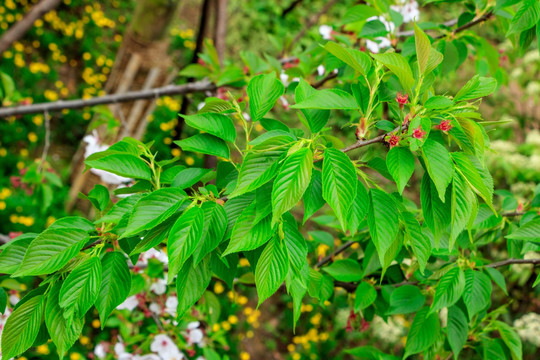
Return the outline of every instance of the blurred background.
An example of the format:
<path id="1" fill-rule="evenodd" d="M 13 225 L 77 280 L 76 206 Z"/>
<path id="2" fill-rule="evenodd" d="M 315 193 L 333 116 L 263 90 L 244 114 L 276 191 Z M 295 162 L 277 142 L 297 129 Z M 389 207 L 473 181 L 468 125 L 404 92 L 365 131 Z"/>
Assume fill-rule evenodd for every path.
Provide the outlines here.
<path id="1" fill-rule="evenodd" d="M 127 135 L 154 142 L 160 158 L 180 157 L 185 166 L 211 167 L 213 159 L 181 151 L 172 141 L 191 135 L 178 119 L 177 113 L 195 113 L 207 95 L 227 98 L 227 90 L 242 98 L 238 88 L 246 83 L 247 75 L 275 68 L 287 86 L 296 76 L 309 76 L 315 81 L 332 81 L 332 69 L 327 60 L 321 70 L 322 56 L 308 56 L 325 38 L 350 36 L 339 24 L 346 11 L 359 1 L 279 0 L 116 0 L 100 2 L 88 0 L 40 1 L 49 7 L 22 37 L 0 52 L 3 107 L 93 97 L 184 84 L 215 72 L 219 88 L 186 95 L 156 96 L 144 100 L 45 113 L 11 116 L 0 119 L 0 234 L 4 240 L 21 233 L 39 232 L 58 218 L 70 214 L 89 215 L 90 205 L 77 194 L 87 193 L 97 182 L 119 187 L 123 180 L 96 173 L 84 172 L 84 157 Z M 347 358 L 340 352 L 343 348 L 369 344 L 389 353 L 402 349 L 411 318 L 391 315 L 386 322 L 377 316 L 369 322 L 352 317 L 345 290 L 335 289 L 333 302 L 307 302 L 301 306 L 303 314 L 293 333 L 291 300 L 283 291 L 256 309 L 255 290 L 247 286 L 228 287 L 216 281 L 189 317 L 178 324 L 177 344 L 170 347 L 171 358 L 181 358 L 177 351 L 189 358 L 223 359 L 310 359 Z M 494 122 L 489 134 L 492 141 L 488 161 L 495 182 L 496 200 L 505 211 L 518 211 L 540 193 L 540 54 L 535 44 L 525 51 L 516 51 L 495 22 L 486 22 L 474 30 L 488 41 L 470 35 L 468 42 L 486 42 L 470 50 L 466 58 L 458 58 L 454 42 L 445 48 L 445 66 L 450 70 L 444 80 L 435 84 L 438 93 L 452 93 L 474 74 L 495 76 L 501 88 L 480 106 L 484 119 Z M 164 251 L 156 250 L 143 255 L 137 262 L 146 266 L 136 276 L 132 295 L 101 329 L 97 314 L 89 314 L 83 334 L 68 355 L 71 360 L 105 358 L 129 359 L 144 355 L 141 349 L 160 345 L 147 336 L 163 327 L 155 318 L 174 309 L 174 289 L 167 289 L 163 279 Z M 507 304 L 510 316 L 524 342 L 525 358 L 540 358 L 540 298 L 537 290 L 531 290 L 533 270 L 530 265 L 513 265 L 507 275 L 509 297 L 520 300 Z M 457 18 L 463 13 L 463 4 L 425 5 L 409 1 L 399 4 L 403 19 L 400 31 L 410 30 L 412 19 L 440 23 Z M 320 259 L 343 243 L 322 211 L 306 229 L 309 246 Z M 0 38 L 39 1 L 3 0 L 0 4 Z M 14 305 L 31 284 L 0 277 L 1 285 L 10 290 L 9 302 Z M 272 115 L 292 128 L 301 124 L 297 117 L 288 111 L 287 101 L 280 101 Z M 53 343 L 44 341 L 28 352 L 28 358 L 57 358 Z M 418 203 L 420 178 L 413 178 L 405 196 Z M 346 127 L 332 129 L 340 140 L 354 141 L 354 131 Z M 363 42 L 359 46 L 375 52 L 384 48 L 383 41 Z M 507 258 L 509 249 L 493 247 L 494 258 Z M 245 269 L 245 282 L 249 282 L 248 264 L 241 261 L 238 266 Z M 493 302 L 505 298 L 498 287 L 493 296 Z M 337 121 L 345 125 L 349 119 L 336 111 Z M 380 176 L 381 187 L 391 183 Z M 394 42 L 407 40 L 390 36 Z M 0 330 L 4 320 L 0 315 Z"/>

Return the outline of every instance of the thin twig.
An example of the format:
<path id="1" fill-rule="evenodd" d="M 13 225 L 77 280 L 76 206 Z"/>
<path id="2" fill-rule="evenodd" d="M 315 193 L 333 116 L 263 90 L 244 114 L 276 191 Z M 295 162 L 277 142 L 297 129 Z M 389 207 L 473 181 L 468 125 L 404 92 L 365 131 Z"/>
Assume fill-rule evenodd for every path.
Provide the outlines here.
<path id="1" fill-rule="evenodd" d="M 474 20 L 459 27 L 452 31 L 452 34 L 456 34 L 463 31 L 468 29 L 480 23 L 484 22 L 488 20 L 494 15 L 493 12 L 494 11 L 490 11 L 488 12 L 482 16 Z M 433 38 L 436 39 L 440 39 L 445 37 L 447 35 L 443 34 Z"/>
<path id="2" fill-rule="evenodd" d="M 521 216 L 525 214 L 525 212 L 522 212 L 516 211 L 514 212 L 502 213 L 501 216 L 506 217 Z"/>
<path id="3" fill-rule="evenodd" d="M 394 35 L 397 37 L 405 37 L 414 36 L 414 30 L 409 30 L 405 31 L 398 32 Z M 458 19 L 453 19 L 443 23 L 442 25 L 446 27 L 450 27 L 456 25 L 458 21 Z M 435 28 L 432 29 L 427 29 L 426 31 L 432 30 L 433 31 L 439 30 Z"/>
<path id="4" fill-rule="evenodd" d="M 320 261 L 316 264 L 316 267 L 321 267 L 327 263 L 333 260 L 333 258 L 341 253 L 347 249 L 355 243 L 354 241 L 349 241 L 339 247 L 331 254 L 327 256 Z"/>
<path id="5" fill-rule="evenodd" d="M 120 94 L 104 95 L 104 96 L 87 99 L 67 100 L 62 100 L 54 102 L 44 103 L 40 103 L 31 105 L 0 108 L 0 118 L 19 115 L 57 111 L 68 109 L 78 109 L 86 107 L 107 104 L 135 101 L 135 100 L 148 99 L 164 96 L 201 92 L 215 90 L 216 85 L 207 80 L 203 80 L 196 82 L 180 85 L 168 85 L 163 87 L 145 90 L 136 91 L 132 91 Z"/>
<path id="6" fill-rule="evenodd" d="M 400 131 L 406 131 L 408 128 L 408 124 L 404 124 L 395 128 L 393 131 L 385 133 L 374 138 L 366 140 L 359 140 L 355 143 L 348 146 L 342 149 L 341 150 L 341 151 L 346 152 L 348 152 L 358 148 L 370 145 L 376 143 L 384 142 L 385 137 L 389 136 L 393 133 Z"/>
<path id="7" fill-rule="evenodd" d="M 293 0 L 289 6 L 282 11 L 281 16 L 283 18 L 289 13 L 293 11 L 297 5 L 298 5 L 304 0 Z"/>
<path id="8" fill-rule="evenodd" d="M 499 267 L 515 264 L 526 264 L 539 265 L 540 263 L 540 259 L 508 259 L 502 261 L 496 262 L 486 265 L 486 267 L 496 268 Z"/>
<path id="9" fill-rule="evenodd" d="M 51 135 L 50 126 L 50 116 L 48 111 L 44 111 L 45 132 L 45 141 L 40 162 L 38 168 L 38 173 L 42 170 L 46 160 L 48 153 L 50 145 L 50 139 Z"/>
<path id="10" fill-rule="evenodd" d="M 323 78 L 319 80 L 312 84 L 312 87 L 316 88 L 320 88 L 322 86 L 328 81 L 332 79 L 337 78 L 338 74 L 337 72 L 332 71 L 332 72 L 328 74 Z"/>

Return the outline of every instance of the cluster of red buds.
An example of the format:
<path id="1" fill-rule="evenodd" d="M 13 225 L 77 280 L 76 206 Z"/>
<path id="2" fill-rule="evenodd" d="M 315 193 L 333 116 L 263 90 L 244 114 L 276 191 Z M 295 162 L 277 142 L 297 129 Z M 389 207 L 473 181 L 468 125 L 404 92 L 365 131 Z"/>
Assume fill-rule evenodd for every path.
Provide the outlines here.
<path id="1" fill-rule="evenodd" d="M 285 62 L 283 66 L 284 69 L 289 69 L 295 67 L 299 64 L 300 60 L 298 58 L 294 58 L 289 61 Z"/>
<path id="2" fill-rule="evenodd" d="M 388 141 L 388 143 L 391 150 L 394 147 L 399 145 L 400 137 L 398 135 L 394 134 L 392 135 L 391 135 Z"/>
<path id="3" fill-rule="evenodd" d="M 20 188 L 23 190 L 28 194 L 26 195 L 32 195 L 34 190 L 32 186 L 27 183 L 22 182 L 22 176 L 26 175 L 27 169 L 25 168 L 18 171 L 20 176 L 10 176 L 10 182 L 13 188 L 18 189 L 16 188 Z M 44 183 L 45 182 L 45 178 L 43 178 L 42 182 Z"/>
<path id="4" fill-rule="evenodd" d="M 453 126 L 450 124 L 450 120 L 442 120 L 440 124 L 435 126 L 435 128 L 440 130 L 446 134 Z"/>
<path id="5" fill-rule="evenodd" d="M 367 119 L 363 117 L 360 120 L 360 121 L 357 126 L 357 128 L 355 132 L 355 137 L 356 135 L 357 140 L 364 140 L 367 133 L 368 128 L 367 123 Z"/>
<path id="6" fill-rule="evenodd" d="M 412 135 L 413 138 L 419 139 L 421 140 L 426 135 L 426 131 L 422 130 L 421 126 L 418 126 L 420 127 L 414 129 Z"/>
<path id="7" fill-rule="evenodd" d="M 399 107 L 401 110 L 405 107 L 403 106 L 408 103 L 408 94 L 403 94 L 399 92 L 398 92 L 396 96 L 396 100 L 399 105 Z"/>
<path id="8" fill-rule="evenodd" d="M 347 323 L 345 328 L 346 332 L 352 332 L 353 330 L 353 328 L 352 324 L 354 320 L 355 321 L 357 317 L 356 312 L 355 314 L 353 310 L 351 310 L 348 318 Z"/>

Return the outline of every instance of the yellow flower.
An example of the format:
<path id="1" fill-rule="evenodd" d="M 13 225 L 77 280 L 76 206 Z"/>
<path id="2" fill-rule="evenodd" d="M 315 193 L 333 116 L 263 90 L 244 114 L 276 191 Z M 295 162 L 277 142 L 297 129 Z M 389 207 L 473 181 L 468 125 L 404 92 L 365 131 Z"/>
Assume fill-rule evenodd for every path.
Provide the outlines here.
<path id="1" fill-rule="evenodd" d="M 253 309 L 251 307 L 248 307 L 244 308 L 244 314 L 248 316 L 252 314 L 253 313 Z"/>
<path id="2" fill-rule="evenodd" d="M 50 101 L 54 101 L 58 100 L 58 95 L 55 91 L 49 90 L 45 90 L 44 93 L 45 98 L 49 100 Z"/>
<path id="3" fill-rule="evenodd" d="M 213 325 L 212 328 L 213 331 L 216 332 L 220 330 L 220 325 L 216 323 L 216 324 Z"/>
<path id="4" fill-rule="evenodd" d="M 229 322 L 225 321 L 224 320 L 221 324 L 221 327 L 226 331 L 232 330 L 231 329 L 231 324 Z"/>
<path id="5" fill-rule="evenodd" d="M 28 134 L 28 138 L 30 142 L 36 142 L 38 139 L 37 135 L 33 132 L 29 132 Z"/>
<path id="6" fill-rule="evenodd" d="M 255 128 L 257 132 L 261 132 L 265 129 L 261 126 L 263 125 L 257 124 L 255 127 Z"/>
<path id="7" fill-rule="evenodd" d="M 240 353 L 240 360 L 250 360 L 250 356 L 249 353 L 243 351 L 243 352 Z"/>
<path id="8" fill-rule="evenodd" d="M 6 208 L 6 203 L 4 201 L 0 201 L 0 211 L 3 210 L 7 209 Z"/>
<path id="9" fill-rule="evenodd" d="M 230 315 L 228 318 L 228 322 L 229 322 L 234 325 L 238 323 L 238 317 L 235 315 Z"/>
<path id="10" fill-rule="evenodd" d="M 195 162 L 193 158 L 189 156 L 187 157 L 186 157 L 185 161 L 187 165 L 192 166 Z"/>
<path id="11" fill-rule="evenodd" d="M 51 216 L 50 215 L 47 219 L 46 225 L 47 227 L 49 226 L 56 221 L 55 217 Z"/>
<path id="12" fill-rule="evenodd" d="M 47 355 L 51 352 L 46 344 L 42 344 L 37 347 L 36 350 L 39 354 Z"/>
<path id="13" fill-rule="evenodd" d="M 20 288 L 22 292 L 23 291 L 27 290 L 27 286 L 24 284 L 20 284 Z"/>
<path id="14" fill-rule="evenodd" d="M 21 161 L 18 161 L 16 165 L 17 169 L 21 170 L 22 169 L 25 167 L 25 163 Z"/>
<path id="15" fill-rule="evenodd" d="M 119 34 L 115 34 L 114 37 L 114 41 L 119 42 L 123 41 L 122 40 L 122 36 Z"/>
<path id="16" fill-rule="evenodd" d="M 296 353 L 292 354 L 292 359 L 295 360 L 299 360 L 301 359 L 301 355 L 299 353 Z"/>
<path id="17" fill-rule="evenodd" d="M 29 153 L 30 152 L 26 149 L 24 148 L 20 150 L 20 155 L 23 157 L 27 157 Z"/>
<path id="18" fill-rule="evenodd" d="M 97 328 L 99 328 L 101 324 L 99 320 L 98 319 L 94 319 L 92 322 L 92 327 Z"/>
<path id="19" fill-rule="evenodd" d="M 81 354 L 75 352 L 70 354 L 70 360 L 78 360 L 82 359 L 82 358 Z"/>
<path id="20" fill-rule="evenodd" d="M 34 22 L 34 26 L 37 27 L 42 27 L 43 25 L 43 20 L 39 19 L 38 19 Z"/>
<path id="21" fill-rule="evenodd" d="M 79 341 L 82 345 L 86 345 L 90 343 L 90 339 L 86 336 L 81 336 L 79 340 Z"/>
<path id="22" fill-rule="evenodd" d="M 250 266 L 250 265 L 249 261 L 245 258 L 241 258 L 239 261 L 239 265 L 242 267 L 246 267 Z"/>
<path id="23" fill-rule="evenodd" d="M 254 332 L 252 330 L 248 330 L 246 333 L 246 337 L 249 338 L 253 338 L 254 336 Z"/>
<path id="24" fill-rule="evenodd" d="M 171 150 L 171 153 L 173 157 L 179 157 L 181 154 L 181 150 L 177 148 L 175 148 Z"/>
<path id="25" fill-rule="evenodd" d="M 0 148 L 0 155 L 1 157 L 5 157 L 7 154 L 7 150 L 4 148 Z"/>
<path id="26" fill-rule="evenodd" d="M 32 118 L 33 123 L 37 126 L 41 126 L 43 122 L 43 115 L 37 115 Z"/>
<path id="27" fill-rule="evenodd" d="M 89 52 L 85 52 L 83 55 L 83 60 L 86 60 L 87 61 L 91 59 L 91 54 Z"/>
<path id="28" fill-rule="evenodd" d="M 245 305 L 248 301 L 247 297 L 245 296 L 239 296 L 237 300 L 237 303 L 241 305 Z"/>
<path id="29" fill-rule="evenodd" d="M 222 286 L 221 282 L 216 282 L 214 286 L 214 292 L 215 294 L 219 294 L 223 293 L 224 289 L 223 284 Z"/>
<path id="30" fill-rule="evenodd" d="M 169 137 L 167 137 L 163 139 L 164 144 L 168 145 L 172 143 L 172 139 Z"/>
<path id="31" fill-rule="evenodd" d="M 295 351 L 296 347 L 294 344 L 290 344 L 287 346 L 287 350 L 292 353 L 293 352 Z"/>
<path id="32" fill-rule="evenodd" d="M 359 243 L 356 242 L 351 245 L 351 249 L 355 250 L 359 248 Z"/>

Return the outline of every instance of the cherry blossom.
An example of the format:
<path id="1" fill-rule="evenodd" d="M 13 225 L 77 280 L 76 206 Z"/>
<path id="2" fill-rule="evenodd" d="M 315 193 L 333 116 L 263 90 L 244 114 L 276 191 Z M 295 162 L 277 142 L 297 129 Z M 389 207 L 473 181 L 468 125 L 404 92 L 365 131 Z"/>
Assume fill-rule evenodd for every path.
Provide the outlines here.
<path id="1" fill-rule="evenodd" d="M 184 359 L 184 355 L 170 337 L 164 334 L 160 334 L 155 336 L 153 341 L 150 347 L 151 351 L 157 353 L 161 359 L 166 360 L 179 360 Z"/>

